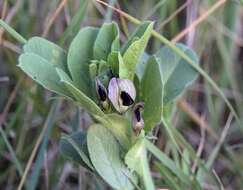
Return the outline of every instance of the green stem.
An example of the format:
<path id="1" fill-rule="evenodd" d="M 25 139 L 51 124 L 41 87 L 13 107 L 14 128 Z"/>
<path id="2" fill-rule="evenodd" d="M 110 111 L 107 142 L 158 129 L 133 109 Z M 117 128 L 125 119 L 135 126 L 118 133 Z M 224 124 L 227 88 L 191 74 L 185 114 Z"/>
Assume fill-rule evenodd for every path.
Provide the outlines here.
<path id="1" fill-rule="evenodd" d="M 11 155 L 12 159 L 12 160 L 14 163 L 20 176 L 24 175 L 23 174 L 23 170 L 21 165 L 11 145 L 8 140 L 6 135 L 3 129 L 2 130 L 2 126 L 0 126 L 0 132 L 3 139 Z"/>
<path id="2" fill-rule="evenodd" d="M 23 44 L 24 44 L 28 41 L 23 37 L 16 31 L 14 29 L 1 19 L 0 20 L 0 26 L 1 26 L 12 36 L 18 41 Z"/>

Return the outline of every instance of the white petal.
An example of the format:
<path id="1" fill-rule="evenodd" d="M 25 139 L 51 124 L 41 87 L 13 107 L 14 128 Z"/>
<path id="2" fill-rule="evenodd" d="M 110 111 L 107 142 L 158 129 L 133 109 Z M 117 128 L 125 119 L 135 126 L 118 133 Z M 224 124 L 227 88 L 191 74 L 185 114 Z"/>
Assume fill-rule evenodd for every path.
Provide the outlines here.
<path id="1" fill-rule="evenodd" d="M 119 102 L 119 88 L 117 83 L 117 79 L 116 78 L 112 78 L 109 83 L 108 88 L 108 96 L 111 102 L 115 108 L 118 112 L 122 112 L 120 110 L 119 104 L 118 100 Z"/>

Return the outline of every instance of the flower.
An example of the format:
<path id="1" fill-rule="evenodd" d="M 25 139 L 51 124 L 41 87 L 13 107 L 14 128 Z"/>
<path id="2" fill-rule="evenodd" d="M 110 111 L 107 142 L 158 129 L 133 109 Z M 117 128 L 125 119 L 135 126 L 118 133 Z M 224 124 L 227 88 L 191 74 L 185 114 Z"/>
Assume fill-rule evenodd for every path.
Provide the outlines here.
<path id="1" fill-rule="evenodd" d="M 134 106 L 133 112 L 132 125 L 134 132 L 138 135 L 140 132 L 144 127 L 144 121 L 141 114 L 140 109 L 144 107 L 144 103 L 142 102 L 139 103 Z"/>
<path id="2" fill-rule="evenodd" d="M 108 96 L 115 109 L 120 113 L 122 113 L 126 112 L 129 107 L 134 103 L 136 96 L 136 91 L 133 82 L 127 79 L 122 79 L 113 77 L 110 81 L 108 87 Z"/>

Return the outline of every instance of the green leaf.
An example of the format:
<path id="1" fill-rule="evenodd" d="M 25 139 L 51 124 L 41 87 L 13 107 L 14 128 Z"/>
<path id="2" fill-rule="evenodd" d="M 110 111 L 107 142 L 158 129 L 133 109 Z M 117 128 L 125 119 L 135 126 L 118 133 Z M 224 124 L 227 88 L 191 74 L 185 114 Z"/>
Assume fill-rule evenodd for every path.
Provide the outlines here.
<path id="1" fill-rule="evenodd" d="M 124 54 L 132 43 L 139 38 L 142 38 L 145 34 L 146 32 L 150 32 L 148 31 L 149 27 L 153 27 L 153 25 L 154 24 L 149 21 L 144 21 L 146 22 L 141 23 L 137 28 L 132 34 L 122 48 L 121 52 L 123 56 Z M 150 26 L 151 24 L 152 26 Z"/>
<path id="2" fill-rule="evenodd" d="M 141 87 L 141 91 L 140 95 L 143 102 L 144 100 L 144 106 L 143 117 L 145 125 L 145 131 L 150 131 L 154 126 L 160 122 L 162 113 L 162 84 L 161 77 L 159 69 L 159 66 L 154 56 L 151 56 L 148 61 L 146 65 L 146 68 L 142 77 L 141 82 L 140 89 Z"/>
<path id="3" fill-rule="evenodd" d="M 191 65 L 187 64 L 185 60 L 183 59 L 177 54 L 172 50 L 168 47 L 166 46 L 162 48 L 155 54 L 155 56 L 160 68 L 161 78 L 163 86 L 163 105 L 165 105 L 169 102 L 173 100 L 175 98 L 180 94 L 181 94 L 185 87 L 188 85 L 197 77 L 198 73 Z M 180 44 L 175 45 L 180 49 L 188 56 L 193 60 L 198 63 L 198 58 L 194 51 L 190 49 L 184 45 Z"/>
<path id="4" fill-rule="evenodd" d="M 152 178 L 150 172 L 147 156 L 147 152 L 145 144 L 145 139 L 139 139 L 136 144 L 132 147 L 126 155 L 125 160 L 125 162 L 132 171 L 136 171 L 140 177 L 143 182 L 145 187 L 146 187 L 146 190 L 155 190 L 155 186 L 154 186 Z"/>
<path id="5" fill-rule="evenodd" d="M 126 78 L 132 80 L 133 80 L 136 69 L 136 65 L 137 65 L 146 47 L 152 31 L 153 26 L 153 22 L 143 22 L 145 23 L 141 24 L 126 44 L 123 49 L 123 59 L 124 63 L 119 65 L 119 76 L 122 78 Z"/>
<path id="6" fill-rule="evenodd" d="M 102 84 L 106 87 L 108 87 L 109 81 L 112 76 L 111 71 L 110 73 L 110 68 L 106 61 L 101 60 L 101 61 L 98 62 L 99 67 L 98 70 L 98 77 Z"/>
<path id="7" fill-rule="evenodd" d="M 94 169 L 90 160 L 88 151 L 87 142 L 87 134 L 83 132 L 76 132 L 69 136 L 66 135 L 62 136 L 61 140 L 60 141 L 60 150 L 63 155 L 87 168 L 91 170 L 95 170 Z"/>
<path id="8" fill-rule="evenodd" d="M 31 37 L 24 46 L 23 48 L 25 53 L 33 53 L 37 55 L 38 55 L 52 64 L 56 67 L 58 67 L 65 71 L 67 73 L 68 73 L 67 64 L 67 60 L 66 62 L 67 57 L 66 52 L 61 48 L 55 44 L 43 38 L 39 37 Z"/>
<path id="9" fill-rule="evenodd" d="M 150 57 L 150 55 L 145 52 L 142 54 L 142 55 L 140 60 L 136 66 L 136 74 L 139 80 L 141 80 L 145 70 L 146 66 L 146 64 L 148 60 Z"/>
<path id="10" fill-rule="evenodd" d="M 93 46 L 99 30 L 96 28 L 91 27 L 87 27 L 81 30 L 80 30 L 71 43 L 68 53 L 67 62 L 70 73 L 75 86 L 85 94 L 90 97 L 91 96 L 90 83 L 91 83 L 89 75 L 89 64 L 93 57 Z"/>
<path id="11" fill-rule="evenodd" d="M 79 104 L 81 106 L 86 109 L 89 113 L 95 115 L 104 116 L 104 114 L 102 110 L 98 107 L 96 103 L 87 96 L 77 88 L 74 85 L 72 81 L 66 73 L 61 70 L 62 69 L 56 68 L 58 75 L 60 78 L 60 82 L 65 86 L 67 91 L 68 91 L 74 96 L 76 100 Z"/>
<path id="12" fill-rule="evenodd" d="M 145 70 L 144 70 L 140 85 L 141 91 L 140 97 L 145 103 L 143 115 L 145 124 L 145 130 L 150 131 L 155 125 L 161 121 L 161 117 L 164 109 L 165 112 L 167 106 L 169 109 L 169 103 L 180 94 L 181 94 L 185 87 L 191 83 L 195 79 L 198 74 L 194 68 L 186 63 L 181 57 L 174 53 L 171 49 L 167 47 L 163 47 L 154 55 L 149 58 L 146 64 Z M 197 61 L 197 56 L 192 50 L 185 46 L 181 44 L 177 44 L 177 47 L 181 49 L 189 56 L 193 59 Z M 168 118 L 170 113 L 166 112 Z"/>
<path id="13" fill-rule="evenodd" d="M 44 87 L 49 90 L 68 97 L 72 97 L 65 89 L 61 84 L 58 75 L 54 66 L 45 59 L 35 54 L 31 53 L 23 53 L 19 58 L 19 62 L 18 66 L 30 77 L 38 83 L 40 84 Z"/>
<path id="14" fill-rule="evenodd" d="M 121 55 L 120 52 L 114 51 L 109 54 L 107 62 L 111 69 L 113 74 L 118 77 L 119 75 L 119 65 L 122 64 L 123 64 L 123 60 Z"/>
<path id="15" fill-rule="evenodd" d="M 131 123 L 124 117 L 117 114 L 108 114 L 104 116 L 106 117 L 95 117 L 101 124 L 109 130 L 118 141 L 124 150 L 127 151 L 131 146 L 135 138 L 135 137 L 133 133 Z"/>
<path id="16" fill-rule="evenodd" d="M 119 40 L 119 31 L 118 27 L 116 23 L 112 22 L 113 23 L 104 23 L 100 29 L 94 44 L 94 59 L 98 60 L 102 60 L 106 61 L 108 56 L 111 51 L 119 51 L 120 47 Z"/>
<path id="17" fill-rule="evenodd" d="M 88 131 L 87 140 L 88 144 L 88 148 L 91 160 L 96 170 L 101 177 L 109 184 L 115 189 L 124 190 L 134 189 L 133 184 L 132 186 L 131 181 L 135 181 L 133 176 L 125 166 L 120 157 L 120 147 L 114 136 L 110 132 L 110 131 L 101 125 L 95 124 L 90 127 Z"/>

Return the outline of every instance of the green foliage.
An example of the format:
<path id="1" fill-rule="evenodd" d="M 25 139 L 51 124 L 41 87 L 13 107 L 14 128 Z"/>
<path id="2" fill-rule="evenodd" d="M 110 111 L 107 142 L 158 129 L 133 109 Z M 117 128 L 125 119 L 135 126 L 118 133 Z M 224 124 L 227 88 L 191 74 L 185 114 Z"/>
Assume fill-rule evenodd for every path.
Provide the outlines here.
<path id="1" fill-rule="evenodd" d="M 146 131 L 150 131 L 156 124 L 160 122 L 162 113 L 162 93 L 163 95 L 162 89 L 161 74 L 160 76 L 159 66 L 157 62 L 156 61 L 155 56 L 151 56 L 151 57 L 146 64 L 146 67 L 141 80 L 141 87 L 140 85 L 141 91 L 141 95 L 140 93 L 141 98 L 144 102 L 144 109 L 143 116 L 145 124 L 145 129 Z"/>
<path id="2" fill-rule="evenodd" d="M 47 61 L 52 64 L 56 67 L 59 67 L 68 73 L 67 64 L 66 65 L 67 60 L 67 56 L 65 51 L 61 48 L 55 44 L 43 38 L 39 37 L 31 37 L 23 47 L 25 53 L 33 53 L 43 58 Z"/>
<path id="3" fill-rule="evenodd" d="M 195 79 L 198 74 L 196 70 L 177 54 L 170 48 L 166 47 L 163 47 L 155 54 L 156 60 L 159 66 L 159 70 L 161 75 L 162 88 L 163 94 L 162 98 L 163 102 L 163 106 L 164 105 L 171 101 L 180 94 L 181 94 L 185 87 L 189 84 Z M 189 57 L 198 64 L 198 59 L 196 54 L 190 49 L 184 45 L 182 44 L 177 44 L 176 46 L 180 49 Z"/>
<path id="4" fill-rule="evenodd" d="M 93 46 L 99 30 L 96 28 L 91 27 L 87 27 L 83 29 L 79 31 L 79 32 L 72 41 L 70 47 L 68 51 L 67 62 L 68 67 L 71 74 L 71 77 L 74 82 L 75 86 L 88 96 L 90 96 L 91 92 L 89 87 L 91 83 L 89 75 L 89 61 L 92 60 L 93 54 Z"/>
<path id="5" fill-rule="evenodd" d="M 60 150 L 63 155 L 76 162 L 80 164 L 91 171 L 94 170 L 93 166 L 89 157 L 88 149 L 87 144 L 87 134 L 84 132 L 76 132 L 69 136 L 62 136 L 61 140 L 60 141 Z"/>
<path id="6" fill-rule="evenodd" d="M 70 95 L 64 88 L 61 84 L 57 73 L 54 65 L 50 63 L 45 59 L 36 54 L 32 53 L 23 53 L 19 58 L 19 67 L 34 80 L 49 90 L 53 91 L 61 95 L 67 96 L 71 96 Z"/>
<path id="7" fill-rule="evenodd" d="M 144 23 L 140 25 L 140 26 L 129 39 L 128 41 L 123 48 L 122 54 L 123 56 L 123 64 L 119 64 L 119 76 L 122 78 L 126 78 L 132 80 L 133 80 L 136 68 L 136 66 L 140 59 L 144 51 L 150 37 L 153 26 L 153 23 L 149 22 L 144 22 Z"/>
<path id="8" fill-rule="evenodd" d="M 100 123 L 105 127 L 113 134 L 120 144 L 123 149 L 127 151 L 131 146 L 132 145 L 135 138 L 132 130 L 131 125 L 128 119 L 121 116 L 117 114 L 109 114 L 104 117 L 95 117 L 98 121 Z"/>
<path id="9" fill-rule="evenodd" d="M 98 115 L 103 116 L 104 114 L 101 110 L 95 103 L 95 102 L 88 97 L 81 91 L 75 87 L 71 80 L 66 73 L 61 70 L 62 69 L 57 69 L 58 76 L 60 77 L 60 81 L 66 88 L 66 90 L 70 92 L 74 97 L 74 98 L 80 106 L 84 107 L 90 114 Z"/>
<path id="10" fill-rule="evenodd" d="M 97 36 L 97 38 L 94 45 L 94 59 L 97 60 L 107 60 L 107 58 L 110 52 L 113 51 L 119 51 L 120 47 L 119 40 L 119 32 L 118 27 L 116 23 L 112 23 L 110 24 L 106 23 L 104 24 L 103 24 Z"/>
<path id="11" fill-rule="evenodd" d="M 133 185 L 132 185 L 131 181 L 135 181 L 133 176 L 126 167 L 122 161 L 120 157 L 120 147 L 117 141 L 111 133 L 106 128 L 101 125 L 96 124 L 96 125 L 91 126 L 88 132 L 87 138 L 89 154 L 93 164 L 96 170 L 102 178 L 110 184 L 113 188 L 118 189 L 134 189 Z"/>
<path id="12" fill-rule="evenodd" d="M 119 190 L 139 188 L 141 186 L 147 190 L 156 189 L 150 172 L 148 156 L 149 151 L 159 160 L 158 169 L 165 168 L 171 173 L 162 172 L 168 179 L 176 178 L 183 187 L 194 187 L 198 189 L 197 182 L 189 178 L 189 173 L 185 174 L 175 166 L 172 160 L 162 153 L 148 141 L 146 135 L 158 124 L 163 120 L 163 110 L 167 110 L 166 115 L 170 115 L 170 111 L 173 104 L 171 103 L 197 75 L 196 71 L 168 47 L 163 47 L 155 54 L 150 56 L 144 52 L 153 28 L 153 22 L 144 22 L 129 38 L 121 50 L 119 42 L 119 31 L 116 23 L 104 23 L 101 28 L 86 27 L 80 30 L 71 42 L 68 53 L 53 43 L 39 37 L 29 39 L 24 47 L 24 52 L 19 59 L 19 67 L 32 78 L 44 87 L 74 101 L 91 115 L 93 122 L 87 132 L 75 132 L 70 135 L 64 135 L 60 142 L 60 148 L 63 155 L 78 163 L 92 172 L 97 173 L 112 187 Z M 136 81 L 137 92 L 133 92 L 139 97 L 130 103 L 140 105 L 142 100 L 144 104 L 142 116 L 140 115 L 133 105 L 127 106 L 126 113 L 119 116 L 111 106 L 107 95 L 110 89 L 99 92 L 96 81 L 100 81 L 98 85 L 103 85 L 106 89 L 110 80 L 115 76 L 128 80 L 123 89 L 130 90 L 126 85 Z M 195 53 L 183 44 L 176 45 L 192 59 L 198 61 Z M 119 88 L 115 97 L 120 98 L 117 102 L 119 104 L 129 99 L 128 95 L 122 96 Z M 133 131 L 136 122 L 140 122 L 141 128 L 140 135 Z M 106 111 L 100 104 L 100 93 L 107 104 Z M 168 134 L 173 138 L 173 132 L 167 127 Z M 145 131 L 142 130 L 142 120 L 145 125 Z M 176 139 L 172 141 L 177 145 Z"/>
<path id="13" fill-rule="evenodd" d="M 180 168 L 178 168 L 175 164 L 167 155 L 162 152 L 155 146 L 150 142 L 146 140 L 145 142 L 147 150 L 151 152 L 155 158 L 159 160 L 161 165 L 168 168 L 170 172 L 171 172 L 180 179 L 180 184 L 183 185 L 183 189 L 187 189 L 186 187 L 194 186 L 195 189 L 198 189 L 199 187 L 198 182 L 196 181 L 192 181 L 189 176 L 184 173 L 183 172 Z M 195 180 L 194 178 L 193 180 Z"/>
<path id="14" fill-rule="evenodd" d="M 0 59 L 0 86 L 1 90 L 0 107 L 1 112 L 0 125 L 0 171 L 0 189 L 24 189 L 19 187 L 20 178 L 25 189 L 76 189 L 80 187 L 91 190 L 97 189 L 101 190 L 116 189 L 108 186 L 111 179 L 103 180 L 91 161 L 87 145 L 87 130 L 97 123 L 109 131 L 119 148 L 119 157 L 126 168 L 131 168 L 138 181 L 127 178 L 136 189 L 162 189 L 179 190 L 212 188 L 217 189 L 243 189 L 243 165 L 240 156 L 242 152 L 240 145 L 242 138 L 236 124 L 237 116 L 242 117 L 242 75 L 240 49 L 242 42 L 238 29 L 242 27 L 239 21 L 242 12 L 240 4 L 241 0 L 221 1 L 221 5 L 207 16 L 196 29 L 196 34 L 184 39 L 196 49 L 203 62 L 200 67 L 194 53 L 183 45 L 175 44 L 169 41 L 185 26 L 185 18 L 197 15 L 201 9 L 210 9 L 217 1 L 197 1 L 188 13 L 178 14 L 177 9 L 182 3 L 176 0 L 148 1 L 118 1 L 122 11 L 127 12 L 120 17 L 114 9 L 86 0 L 62 1 L 41 1 L 41 5 L 35 1 L 14 1 L 2 0 L 1 4 L 3 9 L 0 24 L 2 28 Z M 107 98 L 106 109 L 102 107 L 95 84 L 97 78 L 106 89 L 112 77 L 122 77 L 126 79 L 131 77 L 136 88 L 136 98 L 125 114 L 118 114 Z M 203 77 L 203 84 L 191 87 L 186 99 L 192 107 L 200 105 L 200 111 L 206 118 L 205 122 L 206 130 L 195 130 L 196 123 L 192 122 L 182 108 L 184 96 L 180 100 L 176 107 L 175 100 L 194 79 L 196 71 Z M 93 38 L 88 39 L 91 32 L 76 42 L 71 54 L 78 57 L 71 72 L 67 62 L 71 48 L 70 44 L 77 34 L 87 28 L 92 28 L 97 31 Z M 148 18 L 156 19 L 155 30 L 150 31 L 153 37 L 147 48 L 145 43 L 141 45 L 150 52 L 158 52 L 150 55 L 138 45 L 150 22 L 141 23 L 138 19 L 144 20 Z M 137 133 L 133 130 L 136 105 L 144 105 L 140 109 L 146 130 Z M 69 133 L 61 138 L 60 143 L 61 153 L 76 164 L 68 163 L 57 151 L 57 146 L 61 132 Z M 115 19 L 121 26 L 121 33 L 114 22 L 98 26 L 101 22 Z M 24 77 L 19 68 L 15 67 L 17 54 L 21 54 L 19 60 L 19 66 L 30 78 Z M 58 105 L 57 109 L 53 111 L 53 103 L 49 99 L 57 99 Z M 108 0 L 107 2 L 111 7 L 117 4 L 117 0 Z M 46 38 L 30 36 L 42 34 L 44 30 Z M 58 97 L 46 92 L 44 88 L 56 93 Z M 29 82 L 32 77 L 39 85 Z M 96 27 L 84 27 L 89 24 Z M 112 43 L 117 44 L 113 50 Z M 139 26 L 132 32 L 135 25 Z M 120 37 L 121 47 L 118 47 Z M 99 137 L 106 138 L 106 134 Z M 190 15 L 191 11 L 197 14 Z M 70 104 L 69 99 L 75 102 Z M 124 55 L 127 51 L 126 61 Z M 74 82 L 73 72 L 76 76 Z M 226 90 L 220 90 L 219 86 Z M 232 119 L 232 113 L 236 120 Z M 137 19 L 131 16 L 136 15 Z M 59 97 L 64 96 L 65 100 Z"/>
<path id="15" fill-rule="evenodd" d="M 119 65 L 122 65 L 123 64 L 123 60 L 120 52 L 119 52 L 114 51 L 110 53 L 108 57 L 108 60 L 107 60 L 110 67 L 112 71 L 112 72 L 115 76 L 119 76 Z"/>
<path id="16" fill-rule="evenodd" d="M 132 171 L 136 171 L 142 180 L 146 190 L 155 190 L 155 185 L 154 187 L 153 181 L 151 176 L 149 167 L 148 163 L 147 154 L 147 150 L 145 144 L 145 139 L 139 139 L 135 145 L 131 148 L 127 154 L 126 153 L 125 161 L 128 166 Z"/>

